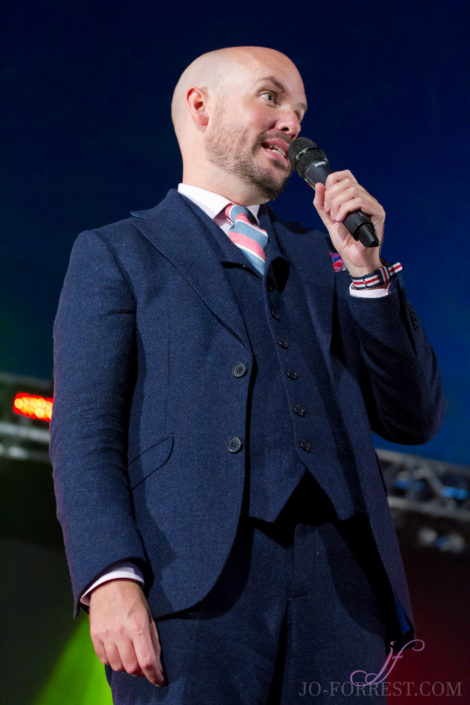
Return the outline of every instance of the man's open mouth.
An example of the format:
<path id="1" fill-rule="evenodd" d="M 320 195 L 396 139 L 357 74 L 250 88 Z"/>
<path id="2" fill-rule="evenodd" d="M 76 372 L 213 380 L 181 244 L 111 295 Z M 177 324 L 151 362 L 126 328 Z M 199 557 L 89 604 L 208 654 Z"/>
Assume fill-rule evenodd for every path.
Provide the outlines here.
<path id="1" fill-rule="evenodd" d="M 287 145 L 283 146 L 277 142 L 272 142 L 271 141 L 262 143 L 262 147 L 268 151 L 272 152 L 273 154 L 280 155 L 278 156 L 284 160 L 282 161 L 288 162 Z"/>

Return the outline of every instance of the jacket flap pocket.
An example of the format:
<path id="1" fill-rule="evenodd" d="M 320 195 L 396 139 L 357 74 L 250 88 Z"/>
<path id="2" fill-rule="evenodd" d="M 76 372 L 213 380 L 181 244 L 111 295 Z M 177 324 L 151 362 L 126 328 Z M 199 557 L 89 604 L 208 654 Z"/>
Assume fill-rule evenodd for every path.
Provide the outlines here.
<path id="1" fill-rule="evenodd" d="M 147 449 L 130 463 L 128 467 L 129 477 L 131 489 L 135 489 L 143 480 L 160 467 L 167 461 L 171 453 L 173 446 L 173 436 L 168 436 Z"/>

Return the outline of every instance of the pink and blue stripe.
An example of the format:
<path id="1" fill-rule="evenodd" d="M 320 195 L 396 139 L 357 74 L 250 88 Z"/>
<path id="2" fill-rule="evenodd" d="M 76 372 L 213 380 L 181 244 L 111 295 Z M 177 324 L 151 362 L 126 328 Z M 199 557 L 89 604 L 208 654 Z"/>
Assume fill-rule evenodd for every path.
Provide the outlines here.
<path id="1" fill-rule="evenodd" d="M 230 204 L 225 208 L 225 215 L 232 223 L 227 234 L 230 240 L 243 251 L 246 256 L 260 274 L 264 274 L 265 259 L 266 259 L 264 250 L 268 241 L 268 235 L 266 231 L 258 226 L 255 222 L 251 222 L 250 218 L 254 218 L 247 208 L 238 205 Z"/>

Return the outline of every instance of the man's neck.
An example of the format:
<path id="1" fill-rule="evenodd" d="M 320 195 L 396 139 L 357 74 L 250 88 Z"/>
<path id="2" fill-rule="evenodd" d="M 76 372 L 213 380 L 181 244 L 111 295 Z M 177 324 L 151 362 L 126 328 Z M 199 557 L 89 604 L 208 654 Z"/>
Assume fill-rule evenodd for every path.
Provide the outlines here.
<path id="1" fill-rule="evenodd" d="M 221 172 L 217 174 L 209 176 L 207 173 L 203 175 L 188 173 L 184 169 L 183 174 L 182 183 L 186 185 L 197 187 L 224 197 L 230 202 L 246 206 L 255 204 L 260 205 L 269 201 L 269 200 L 259 187 L 253 184 L 246 183 L 240 179 L 228 178 L 225 172 Z"/>
<path id="2" fill-rule="evenodd" d="M 235 202 L 222 195 L 213 191 L 189 184 L 182 183 L 178 185 L 178 192 L 187 197 L 202 209 L 209 217 L 214 218 L 218 214 L 230 203 Z M 258 218 L 259 204 L 246 204 L 256 220 Z"/>

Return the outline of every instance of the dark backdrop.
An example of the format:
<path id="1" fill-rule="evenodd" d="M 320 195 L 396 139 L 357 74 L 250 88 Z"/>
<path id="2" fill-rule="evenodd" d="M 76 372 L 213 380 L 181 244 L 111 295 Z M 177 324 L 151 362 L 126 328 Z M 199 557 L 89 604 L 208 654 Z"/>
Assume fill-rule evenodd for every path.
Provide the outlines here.
<path id="1" fill-rule="evenodd" d="M 404 263 L 407 288 L 440 359 L 448 405 L 447 419 L 441 433 L 425 447 L 411 450 L 448 461 L 470 463 L 468 444 L 470 354 L 469 307 L 470 247 L 467 234 L 468 106 L 468 45 L 470 5 L 467 0 L 403 1 L 299 0 L 295 3 L 257 2 L 188 2 L 172 3 L 113 0 L 3 0 L 0 19 L 1 93 L 0 131 L 2 142 L 0 203 L 2 231 L 0 243 L 0 370 L 43 377 L 52 376 L 51 327 L 72 242 L 79 231 L 125 217 L 130 209 L 151 207 L 179 180 L 181 165 L 169 117 L 169 101 L 174 84 L 184 67 L 200 53 L 226 45 L 257 44 L 279 48 L 294 60 L 304 76 L 310 106 L 303 133 L 323 145 L 336 168 L 351 168 L 359 179 L 384 205 L 388 213 L 384 256 Z M 68 580 L 57 525 L 52 526 L 54 511 L 49 469 L 12 461 L 1 466 L 5 511 L 1 545 L 5 575 L 0 582 L 4 632 L 1 656 L 5 702 L 30 705 L 48 681 L 74 629 Z M 426 653 L 409 656 L 396 672 L 402 681 L 411 667 L 411 680 L 463 681 L 468 637 L 468 601 L 465 595 L 467 563 L 463 557 L 418 551 L 403 544 L 421 636 L 427 641 Z M 295 176 L 275 205 L 281 215 L 320 226 L 311 204 L 312 192 Z M 87 675 L 87 664 L 98 664 L 81 644 L 72 668 L 86 687 L 96 687 Z M 84 703 L 78 689 L 72 689 L 68 673 L 63 696 L 57 690 L 57 703 Z M 466 696 L 444 701 L 462 703 Z"/>
<path id="2" fill-rule="evenodd" d="M 402 261 L 408 290 L 440 359 L 448 405 L 447 419 L 442 432 L 419 453 L 456 462 L 470 462 L 468 443 L 470 348 L 468 279 L 470 252 L 467 230 L 467 177 L 468 149 L 464 128 L 468 103 L 468 58 L 469 6 L 467 0 L 380 3 L 343 0 L 287 3 L 174 3 L 73 0 L 4 0 L 1 21 L 2 83 L 3 108 L 0 119 L 3 146 L 1 202 L 2 234 L 0 249 L 0 370 L 51 377 L 51 326 L 72 242 L 79 231 L 125 217 L 129 210 L 153 206 L 179 180 L 181 164 L 169 117 L 169 102 L 173 86 L 184 67 L 202 52 L 225 45 L 258 44 L 279 48 L 293 59 L 304 76 L 310 107 L 302 132 L 324 146 L 334 167 L 352 169 L 360 181 L 384 204 L 388 214 L 384 255 Z M 310 204 L 312 192 L 295 177 L 274 206 L 282 215 L 316 225 L 320 224 Z"/>

